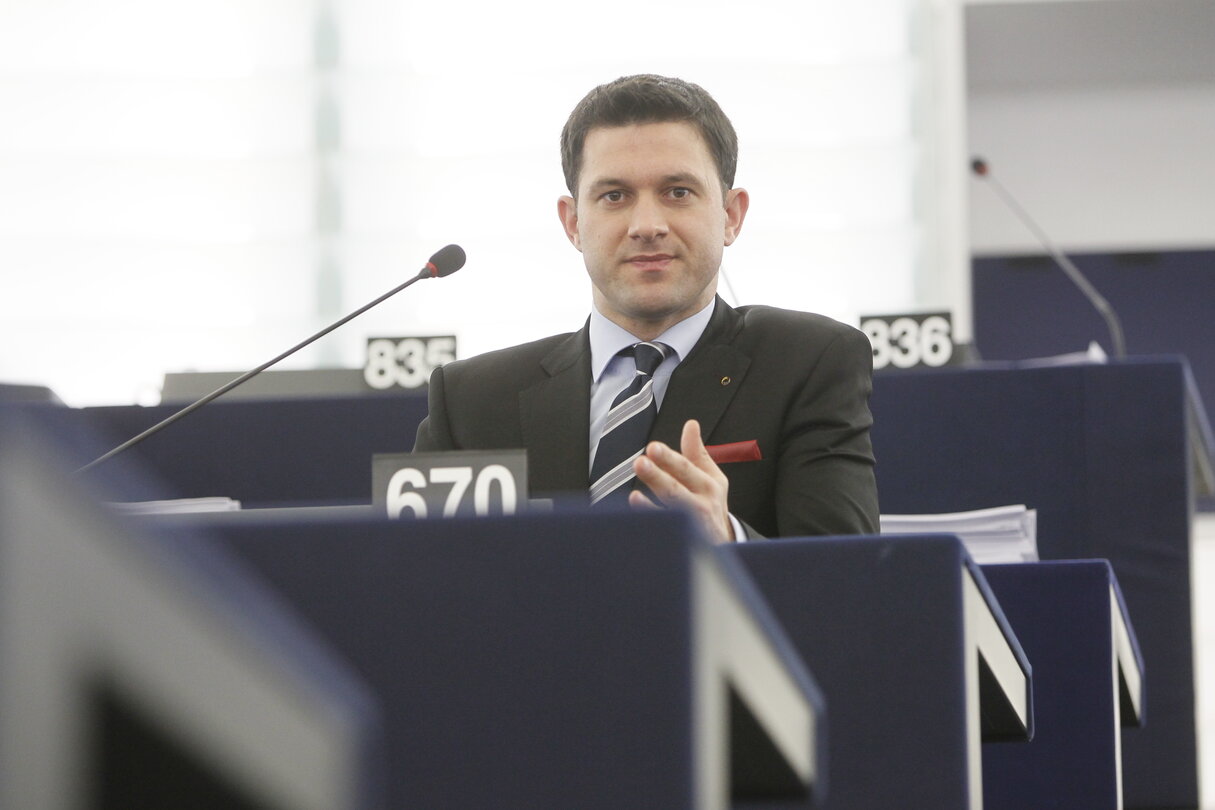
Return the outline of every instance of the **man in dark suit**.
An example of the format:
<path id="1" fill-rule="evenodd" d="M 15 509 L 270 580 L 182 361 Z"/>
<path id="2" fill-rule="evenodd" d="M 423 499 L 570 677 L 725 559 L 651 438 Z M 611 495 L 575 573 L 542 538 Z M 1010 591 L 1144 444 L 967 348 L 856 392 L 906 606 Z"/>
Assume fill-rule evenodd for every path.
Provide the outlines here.
<path id="1" fill-rule="evenodd" d="M 581 252 L 592 284 L 593 310 L 583 330 L 448 364 L 431 375 L 428 417 L 419 427 L 415 451 L 527 448 L 531 493 L 587 492 L 600 439 L 614 429 L 622 388 L 647 380 L 641 392 L 657 410 L 648 443 L 620 466 L 627 470 L 622 493 L 641 483 L 626 498 L 637 509 L 679 504 L 696 514 L 712 538 L 721 542 L 764 536 L 877 532 L 878 511 L 870 439 L 871 348 L 863 333 L 825 317 L 765 307 L 730 308 L 715 295 L 722 252 L 739 234 L 750 202 L 746 190 L 733 187 L 738 142 L 730 122 L 705 90 L 680 80 L 644 75 L 623 78 L 593 90 L 575 109 L 562 132 L 562 160 L 570 195 L 559 199 L 558 212 L 570 242 Z M 652 372 L 631 354 L 640 341 L 658 348 Z"/>

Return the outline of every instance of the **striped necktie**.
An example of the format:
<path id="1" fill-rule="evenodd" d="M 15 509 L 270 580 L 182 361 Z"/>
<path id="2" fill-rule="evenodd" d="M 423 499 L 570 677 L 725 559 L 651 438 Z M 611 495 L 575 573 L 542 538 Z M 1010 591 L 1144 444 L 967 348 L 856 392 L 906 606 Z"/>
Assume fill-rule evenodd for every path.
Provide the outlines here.
<path id="1" fill-rule="evenodd" d="M 653 374 L 666 355 L 669 348 L 662 344 L 641 342 L 631 348 L 636 364 L 635 376 L 630 383 L 615 399 L 608 413 L 599 443 L 591 473 L 590 497 L 592 505 L 611 495 L 621 498 L 627 496 L 628 489 L 624 486 L 634 479 L 632 462 L 642 454 L 658 410 L 653 394 Z"/>

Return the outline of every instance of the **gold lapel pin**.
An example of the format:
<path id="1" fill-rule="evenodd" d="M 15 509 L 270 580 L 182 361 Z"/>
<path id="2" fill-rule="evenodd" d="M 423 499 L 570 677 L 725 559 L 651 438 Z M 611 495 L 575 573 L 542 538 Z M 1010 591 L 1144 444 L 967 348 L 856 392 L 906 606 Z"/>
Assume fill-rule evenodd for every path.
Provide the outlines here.
<path id="1" fill-rule="evenodd" d="M 723 376 L 720 381 L 721 386 L 727 386 L 732 382 L 731 377 L 727 376 Z"/>

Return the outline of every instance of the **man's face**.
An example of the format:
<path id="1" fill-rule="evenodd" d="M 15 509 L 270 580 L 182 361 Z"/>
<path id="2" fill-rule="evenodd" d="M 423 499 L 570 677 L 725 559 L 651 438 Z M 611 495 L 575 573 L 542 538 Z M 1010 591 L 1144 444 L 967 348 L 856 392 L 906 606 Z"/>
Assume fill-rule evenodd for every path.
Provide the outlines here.
<path id="1" fill-rule="evenodd" d="M 570 241 L 581 251 L 593 286 L 594 303 L 602 314 L 642 339 L 650 339 L 709 304 L 715 292 L 724 247 L 734 242 L 745 216 L 749 199 L 742 188 L 723 192 L 715 164 L 703 137 L 691 123 L 667 122 L 592 129 L 586 137 L 576 199 L 562 196 L 558 210 Z"/>

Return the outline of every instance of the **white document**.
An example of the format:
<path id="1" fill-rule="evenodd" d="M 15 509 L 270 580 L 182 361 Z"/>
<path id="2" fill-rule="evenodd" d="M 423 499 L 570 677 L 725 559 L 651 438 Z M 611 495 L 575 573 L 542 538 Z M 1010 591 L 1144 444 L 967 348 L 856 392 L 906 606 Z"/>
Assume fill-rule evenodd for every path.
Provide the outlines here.
<path id="1" fill-rule="evenodd" d="M 239 501 L 225 497 L 204 497 L 181 499 L 122 503 L 115 502 L 106 505 L 121 514 L 136 515 L 187 514 L 206 512 L 225 512 L 238 511 L 242 508 Z"/>
<path id="2" fill-rule="evenodd" d="M 978 510 L 954 513 L 901 515 L 889 514 L 880 515 L 882 535 L 944 533 L 958 534 L 974 561 L 981 564 L 1038 561 L 1036 541 L 1036 511 L 1023 505 L 1011 505 Z"/>

